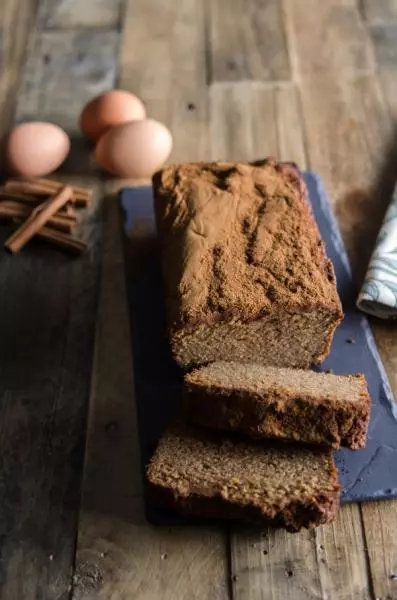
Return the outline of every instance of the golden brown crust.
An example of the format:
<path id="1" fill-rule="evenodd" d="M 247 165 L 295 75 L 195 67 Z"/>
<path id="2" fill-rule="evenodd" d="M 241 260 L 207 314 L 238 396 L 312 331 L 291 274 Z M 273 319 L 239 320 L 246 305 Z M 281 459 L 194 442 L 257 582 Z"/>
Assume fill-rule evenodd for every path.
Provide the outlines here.
<path id="1" fill-rule="evenodd" d="M 329 395 L 323 396 L 320 389 L 318 396 L 298 394 L 287 388 L 283 388 L 253 392 L 242 389 L 227 389 L 197 381 L 194 372 L 185 376 L 184 403 L 187 419 L 195 423 L 217 429 L 238 431 L 256 439 L 265 438 L 275 438 L 324 445 L 336 448 L 343 446 L 353 449 L 359 449 L 365 447 L 371 408 L 371 403 L 366 382 L 364 375 L 349 376 L 360 379 L 362 391 L 359 398 L 354 401 L 347 397 L 345 402 Z"/>
<path id="2" fill-rule="evenodd" d="M 197 163 L 171 166 L 155 174 L 153 178 L 157 224 L 163 240 L 163 250 L 167 309 L 169 324 L 172 329 L 191 329 L 198 325 L 233 321 L 248 322 L 271 314 L 307 312 L 326 309 L 335 315 L 335 320 L 339 321 L 342 315 L 340 303 L 337 295 L 333 268 L 326 256 L 319 232 L 310 211 L 306 189 L 299 171 L 292 166 L 270 159 L 250 164 L 232 163 Z"/>

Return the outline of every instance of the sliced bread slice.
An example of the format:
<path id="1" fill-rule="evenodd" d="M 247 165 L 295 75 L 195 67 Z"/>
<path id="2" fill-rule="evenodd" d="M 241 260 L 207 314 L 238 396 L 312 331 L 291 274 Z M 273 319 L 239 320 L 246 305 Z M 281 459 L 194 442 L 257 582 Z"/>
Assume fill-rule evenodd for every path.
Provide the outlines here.
<path id="1" fill-rule="evenodd" d="M 232 362 L 215 362 L 185 375 L 185 403 L 188 421 L 220 429 L 240 431 L 254 438 L 271 437 L 327 445 L 336 448 L 342 446 L 357 449 L 364 447 L 369 423 L 371 403 L 364 375 L 339 376 L 332 374 L 286 368 L 266 367 L 261 365 Z"/>
<path id="2" fill-rule="evenodd" d="M 232 434 L 224 434 L 184 423 L 177 423 L 165 432 L 149 465 L 146 475 L 160 504 L 189 513 L 206 517 L 241 519 L 251 521 L 262 521 L 271 525 L 283 527 L 290 531 L 297 531 L 303 527 L 310 528 L 333 520 L 339 504 L 340 488 L 335 467 L 330 450 L 292 444 L 246 441 Z"/>

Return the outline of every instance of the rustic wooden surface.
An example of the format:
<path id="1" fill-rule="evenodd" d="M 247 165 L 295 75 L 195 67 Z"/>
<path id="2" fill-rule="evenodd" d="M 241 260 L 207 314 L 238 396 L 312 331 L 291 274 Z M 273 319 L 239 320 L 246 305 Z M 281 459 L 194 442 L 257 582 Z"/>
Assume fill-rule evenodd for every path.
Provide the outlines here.
<path id="1" fill-rule="evenodd" d="M 73 151 L 62 176 L 94 186 L 98 193 L 108 194 L 124 183 L 105 180 L 92 163 L 88 144 L 78 136 L 77 115 L 86 99 L 117 84 L 142 96 L 150 115 L 165 122 L 172 130 L 175 142 L 172 160 L 249 159 L 271 154 L 316 170 L 322 175 L 336 211 L 357 279 L 361 279 L 395 179 L 397 160 L 397 2 L 393 0 L 179 0 L 1 0 L 0 5 L 0 134 L 16 119 L 53 119 L 73 135 Z M 0 399 L 2 452 L 0 476 L 0 598 L 14 598 L 149 600 L 162 599 L 307 600 L 397 600 L 397 500 L 344 507 L 333 525 L 293 535 L 281 531 L 204 528 L 153 528 L 144 522 L 133 390 L 132 360 L 125 292 L 120 221 L 114 197 L 108 195 L 104 201 L 105 227 L 102 258 L 102 278 L 88 420 L 83 419 L 87 406 L 67 392 L 55 402 L 51 385 L 58 348 L 48 364 L 29 358 L 37 382 L 37 412 L 29 412 L 22 388 L 30 373 L 20 377 L 17 402 L 6 395 Z M 397 325 L 373 322 L 373 328 L 393 389 L 397 392 Z M 77 316 L 84 301 L 76 273 L 68 286 L 61 276 L 51 284 L 57 310 L 65 310 L 59 295 L 71 293 Z M 4 319 L 11 294 L 17 304 L 25 286 L 8 267 L 0 278 L 12 283 L 2 295 L 0 316 Z M 85 466 L 72 472 L 68 456 L 86 428 Z M 40 345 L 48 342 L 48 321 L 36 306 L 41 332 Z M 74 374 L 75 358 L 61 363 L 68 379 Z M 8 323 L 8 335 L 30 325 L 26 317 L 19 324 Z M 79 515 L 76 502 L 81 476 L 83 480 Z M 4 377 L 5 346 L 3 341 L 0 368 Z M 35 288 L 44 292 L 45 281 L 38 280 Z M 72 481 L 72 504 L 66 493 Z M 11 483 L 17 478 L 19 494 Z M 69 339 L 70 353 L 76 347 Z"/>

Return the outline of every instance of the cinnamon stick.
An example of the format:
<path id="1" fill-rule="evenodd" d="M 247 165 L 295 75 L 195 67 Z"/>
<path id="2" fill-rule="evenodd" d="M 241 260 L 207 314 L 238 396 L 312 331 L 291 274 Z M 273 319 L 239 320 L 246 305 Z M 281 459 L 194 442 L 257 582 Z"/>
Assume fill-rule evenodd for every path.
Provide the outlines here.
<path id="1" fill-rule="evenodd" d="M 9 218 L 25 218 L 29 216 L 32 211 L 30 207 L 13 201 L 4 201 L 0 203 L 0 217 Z M 77 223 L 72 218 L 58 214 L 48 219 L 47 225 L 53 228 L 67 233 L 71 233 Z"/>
<path id="2" fill-rule="evenodd" d="M 31 206 L 36 206 L 43 200 L 33 195 L 19 193 L 7 190 L 0 189 L 0 201 L 5 200 L 9 200 L 22 203 L 23 204 Z"/>
<path id="3" fill-rule="evenodd" d="M 57 231 L 50 229 L 47 227 L 43 227 L 37 234 L 38 237 L 64 250 L 77 255 L 80 255 L 86 251 L 88 247 L 86 243 L 67 234 Z"/>
<path id="4" fill-rule="evenodd" d="M 60 182 L 44 178 L 37 178 L 35 179 L 28 179 L 27 181 L 39 183 L 41 185 L 52 191 L 55 191 L 64 184 Z M 92 195 L 92 191 L 87 188 L 75 186 L 71 186 L 73 187 L 73 193 L 90 200 Z"/>
<path id="5" fill-rule="evenodd" d="M 65 186 L 61 183 L 55 182 L 55 186 L 41 183 L 34 180 L 9 180 L 4 183 L 4 188 L 6 191 L 26 195 L 51 196 Z M 89 192 L 84 192 L 84 194 L 78 191 L 76 192 L 72 191 L 71 201 L 77 206 L 87 207 L 91 197 Z"/>
<path id="6" fill-rule="evenodd" d="M 72 203 L 67 203 L 61 210 L 62 214 L 64 214 L 69 218 L 74 219 L 72 220 L 77 221 L 77 213 Z"/>
<path id="7" fill-rule="evenodd" d="M 48 222 L 49 218 L 53 217 L 57 211 L 67 203 L 71 198 L 73 189 L 69 186 L 65 186 L 48 200 L 44 202 L 34 209 L 26 220 L 5 242 L 5 247 L 13 253 L 15 253 L 22 249 L 27 242 Z"/>

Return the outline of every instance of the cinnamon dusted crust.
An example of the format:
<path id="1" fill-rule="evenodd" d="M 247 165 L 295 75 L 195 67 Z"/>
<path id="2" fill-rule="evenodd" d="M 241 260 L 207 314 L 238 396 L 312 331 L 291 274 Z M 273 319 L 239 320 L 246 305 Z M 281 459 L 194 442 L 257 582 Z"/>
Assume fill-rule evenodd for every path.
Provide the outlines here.
<path id="1" fill-rule="evenodd" d="M 254 438 L 276 438 L 325 445 L 335 448 L 342 446 L 357 449 L 365 447 L 371 408 L 371 403 L 364 375 L 339 376 L 325 373 L 224 362 L 217 362 L 185 375 L 184 400 L 187 419 L 195 423 L 222 430 L 235 430 Z"/>
<path id="2" fill-rule="evenodd" d="M 336 471 L 330 451 L 289 444 L 250 443 L 204 429 L 180 423 L 170 428 L 163 436 L 147 470 L 147 476 L 154 495 L 161 504 L 192 514 L 217 518 L 236 518 L 285 527 L 288 531 L 297 531 L 303 527 L 310 528 L 320 524 L 330 522 L 334 517 L 339 505 L 340 488 Z"/>
<path id="3" fill-rule="evenodd" d="M 189 366 L 222 358 L 241 360 L 255 360 L 266 363 L 291 365 L 291 357 L 284 352 L 289 334 L 301 352 L 296 354 L 295 366 L 305 366 L 322 360 L 328 352 L 333 332 L 342 317 L 341 307 L 336 291 L 333 267 L 325 255 L 323 244 L 309 208 L 306 189 L 300 173 L 294 166 L 269 159 L 249 164 L 235 163 L 196 163 L 171 166 L 155 174 L 153 179 L 157 225 L 162 241 L 167 314 L 174 354 L 181 366 Z"/>

